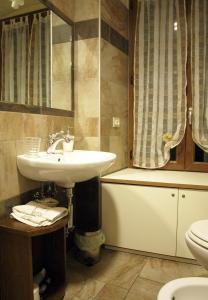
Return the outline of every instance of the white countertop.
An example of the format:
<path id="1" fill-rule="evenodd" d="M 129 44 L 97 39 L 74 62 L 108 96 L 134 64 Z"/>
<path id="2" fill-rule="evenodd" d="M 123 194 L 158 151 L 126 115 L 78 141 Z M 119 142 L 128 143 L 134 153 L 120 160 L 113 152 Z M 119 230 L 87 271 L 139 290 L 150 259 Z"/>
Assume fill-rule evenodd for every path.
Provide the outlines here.
<path id="1" fill-rule="evenodd" d="M 121 183 L 125 183 L 136 184 L 136 182 L 141 185 L 143 184 L 146 185 L 169 186 L 176 187 L 197 188 L 197 187 L 201 189 L 204 188 L 208 189 L 208 173 L 196 172 L 173 171 L 161 170 L 149 170 L 141 169 L 128 168 L 112 173 L 102 177 L 102 182 L 116 182 L 120 181 Z"/>

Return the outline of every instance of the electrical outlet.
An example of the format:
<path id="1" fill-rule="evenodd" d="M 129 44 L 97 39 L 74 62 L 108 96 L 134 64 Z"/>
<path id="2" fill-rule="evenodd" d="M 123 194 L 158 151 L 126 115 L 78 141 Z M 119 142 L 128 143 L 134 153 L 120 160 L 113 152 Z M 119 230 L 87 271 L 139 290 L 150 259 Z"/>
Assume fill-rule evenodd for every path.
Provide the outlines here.
<path id="1" fill-rule="evenodd" d="M 113 128 L 120 128 L 120 118 L 116 117 L 113 117 L 112 122 Z"/>

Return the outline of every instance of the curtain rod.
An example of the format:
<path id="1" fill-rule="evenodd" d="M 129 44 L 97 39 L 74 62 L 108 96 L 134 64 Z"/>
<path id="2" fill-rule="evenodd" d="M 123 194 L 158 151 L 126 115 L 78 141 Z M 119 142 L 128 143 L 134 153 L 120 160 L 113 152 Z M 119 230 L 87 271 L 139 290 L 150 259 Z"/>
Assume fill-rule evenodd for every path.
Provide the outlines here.
<path id="1" fill-rule="evenodd" d="M 23 17 L 29 16 L 32 15 L 30 16 L 40 13 L 42 13 L 50 11 L 50 9 L 49 8 L 45 8 L 43 9 L 34 11 L 18 15 L 9 17 L 2 19 L 0 19 L 0 22 L 7 21 L 14 19 L 17 19 Z"/>

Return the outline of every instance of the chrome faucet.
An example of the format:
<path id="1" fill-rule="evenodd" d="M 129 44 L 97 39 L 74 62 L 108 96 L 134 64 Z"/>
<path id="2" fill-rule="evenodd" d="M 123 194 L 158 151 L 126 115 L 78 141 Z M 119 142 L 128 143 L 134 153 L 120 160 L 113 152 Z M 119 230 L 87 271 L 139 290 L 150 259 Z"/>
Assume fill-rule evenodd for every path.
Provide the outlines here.
<path id="1" fill-rule="evenodd" d="M 49 146 L 47 150 L 47 153 L 50 154 L 54 154 L 56 149 L 56 148 L 60 142 L 64 142 L 69 143 L 73 138 L 74 137 L 69 134 L 69 129 L 67 130 L 67 134 L 64 133 L 64 131 L 61 131 L 53 134 L 49 134 L 48 140 L 48 144 Z"/>

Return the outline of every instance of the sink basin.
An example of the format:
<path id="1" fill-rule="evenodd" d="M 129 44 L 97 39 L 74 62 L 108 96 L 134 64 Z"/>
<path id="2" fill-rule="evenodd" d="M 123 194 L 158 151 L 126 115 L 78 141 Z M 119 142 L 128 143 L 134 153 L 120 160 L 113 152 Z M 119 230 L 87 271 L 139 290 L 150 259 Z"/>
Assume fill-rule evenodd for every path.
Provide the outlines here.
<path id="1" fill-rule="evenodd" d="M 100 176 L 102 172 L 109 168 L 113 163 L 116 158 L 116 154 L 108 152 L 96 151 L 89 151 L 75 150 L 71 152 L 64 152 L 58 151 L 54 154 L 48 154 L 45 152 L 40 152 L 37 157 L 32 157 L 25 155 L 17 155 L 17 163 L 20 173 L 24 176 L 33 180 L 40 181 L 50 181 L 54 182 L 58 185 L 67 188 L 73 187 L 74 183 L 88 180 L 96 176 Z"/>

